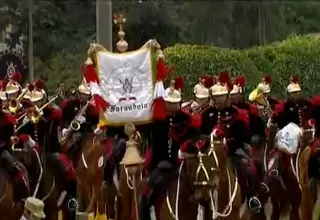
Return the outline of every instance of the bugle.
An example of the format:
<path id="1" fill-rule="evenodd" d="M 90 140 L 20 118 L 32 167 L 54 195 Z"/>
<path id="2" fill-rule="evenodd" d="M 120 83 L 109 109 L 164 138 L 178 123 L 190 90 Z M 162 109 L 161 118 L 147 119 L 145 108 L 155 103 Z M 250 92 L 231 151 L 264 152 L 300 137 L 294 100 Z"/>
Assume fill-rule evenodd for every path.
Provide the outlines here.
<path id="1" fill-rule="evenodd" d="M 26 87 L 21 94 L 15 99 L 10 99 L 8 103 L 8 110 L 11 111 L 9 112 L 14 114 L 19 110 L 20 106 L 20 101 L 26 93 L 28 90 Z"/>

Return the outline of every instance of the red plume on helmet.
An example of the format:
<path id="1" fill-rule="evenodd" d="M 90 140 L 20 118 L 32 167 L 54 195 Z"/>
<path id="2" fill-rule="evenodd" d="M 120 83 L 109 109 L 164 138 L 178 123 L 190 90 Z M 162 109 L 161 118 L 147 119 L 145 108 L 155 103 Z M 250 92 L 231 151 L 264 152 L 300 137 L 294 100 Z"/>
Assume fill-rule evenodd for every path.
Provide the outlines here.
<path id="1" fill-rule="evenodd" d="M 35 88 L 40 90 L 44 89 L 44 82 L 42 80 L 38 79 L 34 84 L 34 86 Z"/>
<path id="2" fill-rule="evenodd" d="M 11 80 L 16 82 L 20 82 L 21 78 L 22 78 L 20 73 L 19 72 L 16 72 L 12 73 L 12 75 L 10 77 Z"/>
<path id="3" fill-rule="evenodd" d="M 211 76 L 207 76 L 205 79 L 204 86 L 209 89 L 210 88 L 216 83 L 216 82 L 215 78 Z"/>
<path id="4" fill-rule="evenodd" d="M 295 83 L 299 83 L 299 79 L 297 75 L 291 75 L 289 80 L 291 81 L 289 82 Z"/>
<path id="5" fill-rule="evenodd" d="M 163 59 L 159 59 L 157 65 L 157 75 L 156 80 L 158 81 L 162 81 L 168 77 L 166 76 L 168 76 L 173 73 L 175 72 L 175 68 L 174 67 L 170 67 L 166 65 Z"/>
<path id="6" fill-rule="evenodd" d="M 263 81 L 268 84 L 271 84 L 272 83 L 272 79 L 270 74 L 265 74 L 263 77 Z"/>
<path id="7" fill-rule="evenodd" d="M 34 90 L 35 88 L 36 87 L 32 84 L 29 84 L 28 89 L 30 92 Z"/>
<path id="8" fill-rule="evenodd" d="M 237 76 L 235 79 L 235 84 L 240 87 L 244 87 L 246 83 L 246 80 L 244 76 Z"/>
<path id="9" fill-rule="evenodd" d="M 218 79 L 220 83 L 220 84 L 224 85 L 223 84 L 227 86 L 229 93 L 233 88 L 233 86 L 232 81 L 230 77 L 228 72 L 224 71 L 225 72 L 221 72 L 219 75 Z"/>
<path id="10" fill-rule="evenodd" d="M 178 90 L 183 91 L 184 87 L 184 81 L 183 77 L 178 77 L 175 79 L 175 83 L 174 88 Z"/>
<path id="11" fill-rule="evenodd" d="M 1 84 L 1 88 L 2 90 L 6 90 L 7 85 L 9 81 L 7 80 L 3 80 Z"/>
<path id="12" fill-rule="evenodd" d="M 218 80 L 220 83 L 221 84 L 226 84 L 232 81 L 231 80 L 231 79 L 228 72 L 224 71 L 225 72 L 221 72 L 219 75 Z"/>

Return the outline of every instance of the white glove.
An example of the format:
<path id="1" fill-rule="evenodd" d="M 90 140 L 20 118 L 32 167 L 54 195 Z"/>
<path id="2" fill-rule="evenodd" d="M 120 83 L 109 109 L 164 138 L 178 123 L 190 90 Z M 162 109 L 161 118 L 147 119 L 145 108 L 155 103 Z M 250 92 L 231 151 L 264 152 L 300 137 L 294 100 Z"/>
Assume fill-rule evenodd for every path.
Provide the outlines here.
<path id="1" fill-rule="evenodd" d="M 97 135 L 101 134 L 103 131 L 103 130 L 98 127 L 94 130 L 94 134 Z"/>
<path id="2" fill-rule="evenodd" d="M 63 137 L 67 135 L 68 129 L 66 128 L 65 127 L 62 131 L 62 135 Z"/>
<path id="3" fill-rule="evenodd" d="M 267 128 L 270 128 L 271 124 L 272 124 L 271 119 L 270 117 L 267 122 Z"/>
<path id="4" fill-rule="evenodd" d="M 75 119 L 81 124 L 85 122 L 86 120 L 86 118 L 85 117 L 80 115 L 81 116 L 79 116 Z"/>

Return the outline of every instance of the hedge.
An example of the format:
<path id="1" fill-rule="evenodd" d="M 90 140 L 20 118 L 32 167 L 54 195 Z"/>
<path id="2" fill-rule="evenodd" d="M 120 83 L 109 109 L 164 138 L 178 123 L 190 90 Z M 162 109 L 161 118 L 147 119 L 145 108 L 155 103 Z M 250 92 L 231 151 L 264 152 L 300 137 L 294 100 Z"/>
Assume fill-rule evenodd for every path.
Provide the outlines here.
<path id="1" fill-rule="evenodd" d="M 272 76 L 273 81 L 272 86 L 272 92 L 275 97 L 284 98 L 286 95 L 286 88 L 289 82 L 289 78 L 291 74 L 298 74 L 301 86 L 305 95 L 309 97 L 315 95 L 320 89 L 320 73 L 317 72 L 320 70 L 320 38 L 312 36 L 293 36 L 283 41 L 271 44 L 271 45 L 262 46 L 241 50 L 221 48 L 213 46 L 189 45 L 184 45 L 178 44 L 172 47 L 169 47 L 164 50 L 168 64 L 175 66 L 176 74 L 184 76 L 186 92 L 186 97 L 191 97 L 193 88 L 201 74 L 216 75 L 222 71 L 229 71 L 232 77 L 240 74 L 246 76 L 247 84 L 246 90 L 247 95 L 257 86 L 263 74 L 268 73 Z"/>

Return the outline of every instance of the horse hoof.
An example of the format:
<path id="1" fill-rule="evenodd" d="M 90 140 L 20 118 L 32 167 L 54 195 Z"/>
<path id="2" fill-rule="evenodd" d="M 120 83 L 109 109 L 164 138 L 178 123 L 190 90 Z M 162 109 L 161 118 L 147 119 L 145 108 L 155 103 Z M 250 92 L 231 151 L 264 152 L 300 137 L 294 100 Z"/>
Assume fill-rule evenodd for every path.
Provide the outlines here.
<path id="1" fill-rule="evenodd" d="M 77 219 L 82 219 L 91 220 L 95 220 L 94 214 L 93 212 L 91 213 L 81 212 L 77 212 Z"/>
<path id="2" fill-rule="evenodd" d="M 58 220 L 63 220 L 63 215 L 61 209 L 58 213 Z"/>
<path id="3" fill-rule="evenodd" d="M 96 220 L 108 220 L 106 215 L 105 214 L 103 215 L 97 215 L 95 219 Z"/>
<path id="4" fill-rule="evenodd" d="M 88 216 L 88 220 L 95 220 L 94 217 L 95 219 L 94 214 L 95 213 L 89 213 Z"/>

